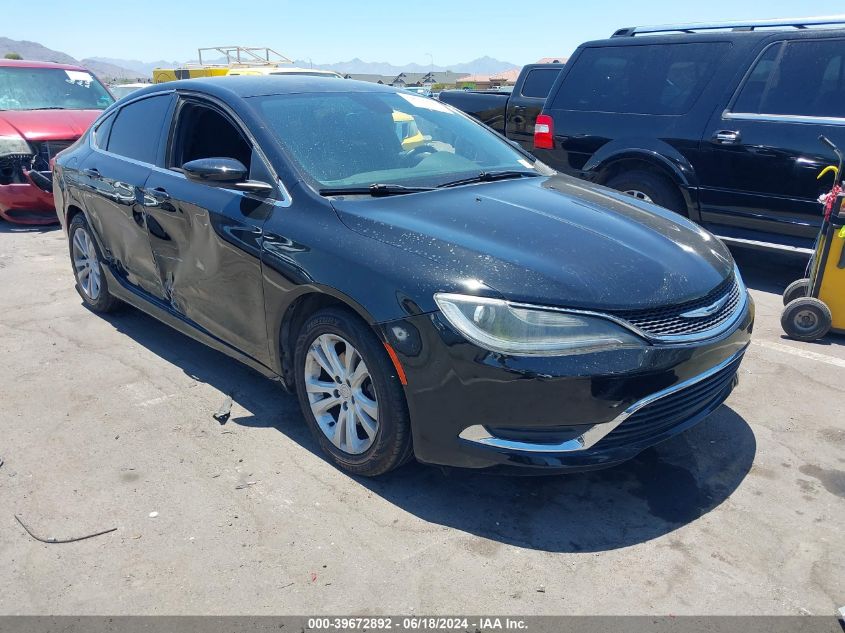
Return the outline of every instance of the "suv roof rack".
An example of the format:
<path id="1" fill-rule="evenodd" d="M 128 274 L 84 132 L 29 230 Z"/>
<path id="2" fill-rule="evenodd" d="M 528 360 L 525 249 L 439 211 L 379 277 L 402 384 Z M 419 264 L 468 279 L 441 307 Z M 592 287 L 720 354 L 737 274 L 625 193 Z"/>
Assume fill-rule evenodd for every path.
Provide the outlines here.
<path id="1" fill-rule="evenodd" d="M 845 25 L 845 14 L 802 18 L 786 18 L 766 20 L 730 22 L 679 24 L 674 24 L 651 26 L 628 27 L 620 29 L 614 32 L 611 37 L 632 37 L 636 35 L 664 33 L 693 33 L 701 31 L 718 30 L 751 31 L 760 28 L 786 28 L 805 29 L 812 26 L 835 25 L 840 24 Z"/>

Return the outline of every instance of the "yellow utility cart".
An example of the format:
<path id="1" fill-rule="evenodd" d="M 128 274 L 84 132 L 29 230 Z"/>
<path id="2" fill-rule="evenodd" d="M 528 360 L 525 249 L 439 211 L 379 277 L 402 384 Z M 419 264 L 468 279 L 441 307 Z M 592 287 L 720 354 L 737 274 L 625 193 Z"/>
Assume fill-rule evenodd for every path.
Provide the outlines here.
<path id="1" fill-rule="evenodd" d="M 824 200 L 824 218 L 814 253 L 808 267 L 809 276 L 794 282 L 787 287 L 783 297 L 785 307 L 782 314 L 781 323 L 786 334 L 794 339 L 804 341 L 816 341 L 831 332 L 845 333 L 845 195 L 840 184 L 843 158 L 841 151 L 827 138 L 820 136 L 820 140 L 833 149 L 839 159 L 839 167 L 827 167 L 820 175 L 819 179 L 829 171 L 834 171 L 834 187 Z"/>

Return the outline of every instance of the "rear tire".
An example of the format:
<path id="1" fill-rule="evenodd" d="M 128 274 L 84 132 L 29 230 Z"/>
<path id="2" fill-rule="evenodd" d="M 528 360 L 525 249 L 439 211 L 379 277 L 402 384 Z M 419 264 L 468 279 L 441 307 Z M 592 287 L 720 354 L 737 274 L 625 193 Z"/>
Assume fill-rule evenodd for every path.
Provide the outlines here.
<path id="1" fill-rule="evenodd" d="M 812 297 L 803 297 L 792 300 L 784 309 L 781 319 L 781 325 L 788 336 L 796 340 L 809 342 L 821 339 L 830 331 L 832 324 L 832 315 L 827 305 L 819 299 Z"/>
<path id="2" fill-rule="evenodd" d="M 783 305 L 786 306 L 794 300 L 803 297 L 807 297 L 809 293 L 810 283 L 810 279 L 804 278 L 792 282 L 788 285 L 783 294 Z"/>
<path id="3" fill-rule="evenodd" d="M 83 213 L 78 213 L 71 222 L 68 229 L 69 248 L 74 277 L 76 282 L 76 288 L 84 303 L 91 310 L 100 313 L 106 313 L 114 311 L 121 303 L 109 293 L 108 285 L 102 263 L 103 259 L 92 232 Z"/>
<path id="4" fill-rule="evenodd" d="M 382 344 L 369 327 L 356 315 L 345 309 L 329 308 L 315 313 L 302 327 L 295 344 L 294 361 L 297 393 L 304 416 L 316 440 L 332 462 L 349 473 L 366 476 L 377 476 L 399 467 L 413 457 L 410 421 L 405 396 L 396 371 Z"/>
<path id="5" fill-rule="evenodd" d="M 686 205 L 679 189 L 669 179 L 647 171 L 634 170 L 621 173 L 608 180 L 605 185 L 644 201 L 653 203 L 681 214 L 687 215 Z"/>

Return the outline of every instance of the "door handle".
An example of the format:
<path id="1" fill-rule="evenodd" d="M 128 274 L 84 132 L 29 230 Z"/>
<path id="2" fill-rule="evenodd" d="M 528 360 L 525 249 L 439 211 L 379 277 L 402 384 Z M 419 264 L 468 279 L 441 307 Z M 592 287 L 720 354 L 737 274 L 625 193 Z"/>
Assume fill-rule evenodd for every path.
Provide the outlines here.
<path id="1" fill-rule="evenodd" d="M 739 131 L 725 130 L 718 130 L 713 136 L 713 141 L 718 144 L 728 145 L 729 144 L 737 144 L 740 140 L 741 136 Z"/>
<path id="2" fill-rule="evenodd" d="M 171 202 L 171 195 L 162 187 L 157 187 L 144 192 L 146 200 L 145 206 L 152 207 L 156 207 L 164 211 L 170 212 L 177 211 Z"/>
<path id="3" fill-rule="evenodd" d="M 93 179 L 97 179 L 101 178 L 100 172 L 95 168 L 88 168 L 83 170 L 84 175 Z"/>
<path id="4" fill-rule="evenodd" d="M 162 187 L 156 187 L 150 191 L 151 195 L 159 201 L 163 201 L 170 200 L 171 198 L 170 194 Z"/>

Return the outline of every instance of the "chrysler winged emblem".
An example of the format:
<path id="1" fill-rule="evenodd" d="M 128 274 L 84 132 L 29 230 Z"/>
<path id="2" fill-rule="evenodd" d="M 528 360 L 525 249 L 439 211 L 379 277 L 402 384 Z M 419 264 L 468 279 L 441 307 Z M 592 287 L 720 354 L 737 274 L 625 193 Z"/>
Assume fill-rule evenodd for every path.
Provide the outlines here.
<path id="1" fill-rule="evenodd" d="M 730 295 L 726 295 L 710 305 L 683 313 L 679 315 L 681 318 L 690 319 L 707 317 L 711 316 L 721 310 L 728 301 Z"/>

